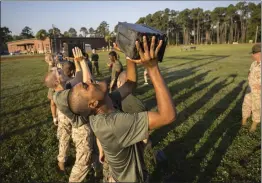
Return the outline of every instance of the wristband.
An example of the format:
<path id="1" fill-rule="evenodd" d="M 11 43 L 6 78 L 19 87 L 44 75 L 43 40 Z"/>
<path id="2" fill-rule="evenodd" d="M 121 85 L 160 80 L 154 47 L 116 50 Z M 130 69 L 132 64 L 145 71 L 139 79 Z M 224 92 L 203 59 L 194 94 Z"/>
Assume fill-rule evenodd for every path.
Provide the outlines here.
<path id="1" fill-rule="evenodd" d="M 57 118 L 53 118 L 53 122 L 57 122 L 58 121 Z"/>

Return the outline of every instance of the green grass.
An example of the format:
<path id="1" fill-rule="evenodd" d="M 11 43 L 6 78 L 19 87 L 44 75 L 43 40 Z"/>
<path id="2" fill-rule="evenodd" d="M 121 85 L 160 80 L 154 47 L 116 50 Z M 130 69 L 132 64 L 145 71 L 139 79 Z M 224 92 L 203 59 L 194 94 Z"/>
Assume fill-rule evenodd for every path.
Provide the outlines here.
<path id="1" fill-rule="evenodd" d="M 177 107 L 178 117 L 176 121 L 170 125 L 152 132 L 151 136 L 155 150 L 163 150 L 168 158 L 168 163 L 164 162 L 156 167 L 147 159 L 147 165 L 151 173 L 152 181 L 157 182 L 163 181 L 178 182 L 261 182 L 260 157 L 261 151 L 259 146 L 261 139 L 259 126 L 256 132 L 252 134 L 248 133 L 248 128 L 241 128 L 241 110 L 245 89 L 247 85 L 247 75 L 251 62 L 251 58 L 249 54 L 251 45 L 245 45 L 224 45 L 198 46 L 196 51 L 186 52 L 181 52 L 179 48 L 173 47 L 167 49 L 164 60 L 160 65 L 161 69 Z M 68 175 L 63 175 L 57 171 L 57 166 L 58 142 L 56 138 L 56 129 L 53 125 L 47 95 L 47 90 L 43 84 L 43 78 L 48 68 L 42 58 L 31 58 L 27 59 L 19 59 L 1 62 L 1 123 L 0 156 L 0 182 L 15 182 L 50 181 L 54 182 L 61 181 L 68 181 Z M 146 104 L 149 109 L 154 110 L 156 105 L 154 90 L 152 86 L 143 86 L 143 69 L 139 67 L 139 86 L 134 93 Z M 108 60 L 106 52 L 100 54 L 100 65 L 102 73 L 107 77 L 108 71 L 105 65 Z M 72 143 L 67 171 L 70 172 L 74 161 L 75 151 Z M 122 63 L 125 56 L 121 55 Z M 247 127 L 251 125 L 250 119 Z"/>

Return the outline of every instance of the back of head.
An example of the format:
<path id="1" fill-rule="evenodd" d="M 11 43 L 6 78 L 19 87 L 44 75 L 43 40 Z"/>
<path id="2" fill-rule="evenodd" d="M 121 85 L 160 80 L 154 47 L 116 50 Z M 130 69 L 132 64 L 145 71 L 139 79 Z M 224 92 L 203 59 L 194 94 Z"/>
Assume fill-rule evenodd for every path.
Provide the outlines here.
<path id="1" fill-rule="evenodd" d="M 111 51 L 110 53 L 109 51 L 109 55 L 113 57 L 115 57 L 116 61 L 118 59 L 118 55 L 115 51 Z"/>
<path id="2" fill-rule="evenodd" d="M 261 43 L 256 43 L 258 44 L 253 45 L 252 50 L 252 52 L 253 54 L 261 52 Z"/>
<path id="3" fill-rule="evenodd" d="M 83 97 L 80 91 L 79 93 L 75 88 L 71 88 L 73 89 L 70 89 L 68 97 L 68 104 L 71 111 L 75 114 L 83 116 L 87 116 L 91 114 L 91 110 L 88 106 L 88 102 L 87 100 L 83 100 Z"/>
<path id="4" fill-rule="evenodd" d="M 64 74 L 70 77 L 71 76 L 75 73 L 76 67 L 75 69 L 75 64 L 74 63 L 70 61 L 66 61 L 63 65 L 63 68 Z"/>
<path id="5" fill-rule="evenodd" d="M 254 61 L 260 62 L 261 60 L 261 43 L 260 43 L 253 45 L 252 50 L 252 57 Z"/>
<path id="6" fill-rule="evenodd" d="M 54 71 L 50 71 L 50 73 L 49 71 L 45 77 L 44 82 L 45 86 L 47 86 L 49 88 L 55 89 L 57 86 L 57 79 L 56 75 Z"/>

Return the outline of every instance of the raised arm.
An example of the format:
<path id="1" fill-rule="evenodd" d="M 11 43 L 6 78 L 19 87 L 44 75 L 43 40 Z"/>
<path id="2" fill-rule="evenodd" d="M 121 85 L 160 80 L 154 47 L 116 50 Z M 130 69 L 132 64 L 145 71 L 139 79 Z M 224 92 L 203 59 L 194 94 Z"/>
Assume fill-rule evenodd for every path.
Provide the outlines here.
<path id="1" fill-rule="evenodd" d="M 74 60 L 76 71 L 77 72 L 81 71 L 81 67 L 78 61 L 74 58 Z"/>
<path id="2" fill-rule="evenodd" d="M 126 56 L 127 72 L 127 79 L 126 83 L 119 88 L 118 89 L 123 100 L 127 96 L 132 93 L 132 91 L 136 88 L 137 76 L 137 72 L 136 65 L 134 61 L 127 57 Z M 119 51 L 120 51 L 116 44 L 114 44 L 114 48 Z"/>
<path id="3" fill-rule="evenodd" d="M 83 78 L 83 82 L 90 82 L 91 79 L 93 79 L 91 73 L 87 64 L 86 63 L 81 50 L 77 47 L 72 50 L 73 52 L 75 62 L 79 62 L 82 70 Z"/>
<path id="4" fill-rule="evenodd" d="M 143 45 L 145 52 L 142 51 L 138 42 L 136 42 L 136 46 L 140 56 L 141 60 L 135 62 L 137 63 L 141 63 L 144 65 L 148 72 L 155 90 L 158 110 L 157 112 L 148 112 L 149 126 L 150 130 L 158 128 L 165 125 L 169 124 L 176 119 L 176 109 L 169 90 L 160 72 L 158 65 L 157 55 L 159 50 L 162 45 L 162 41 L 160 41 L 156 49 L 154 49 L 155 47 L 155 37 L 152 38 L 150 50 L 150 52 L 148 48 L 146 37 L 144 35 L 143 40 Z"/>

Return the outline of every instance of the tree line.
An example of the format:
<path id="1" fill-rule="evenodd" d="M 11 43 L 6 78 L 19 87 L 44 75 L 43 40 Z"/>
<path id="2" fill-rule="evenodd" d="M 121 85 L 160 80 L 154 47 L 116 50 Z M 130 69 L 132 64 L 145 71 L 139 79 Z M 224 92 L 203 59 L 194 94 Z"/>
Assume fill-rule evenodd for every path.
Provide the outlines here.
<path id="1" fill-rule="evenodd" d="M 12 35 L 11 36 L 12 32 L 8 27 L 1 27 L 0 30 L 1 35 L 2 39 L 2 47 L 4 51 L 7 47 L 6 43 L 10 41 L 20 40 L 25 39 L 36 38 L 40 40 L 44 40 L 48 37 L 52 38 L 57 37 L 104 37 L 106 41 L 110 44 L 115 34 L 115 32 L 110 32 L 109 29 L 109 25 L 106 21 L 102 21 L 99 26 L 95 29 L 91 27 L 88 29 L 85 27 L 81 27 L 79 31 L 79 35 L 76 29 L 72 27 L 70 27 L 68 31 L 64 31 L 63 34 L 60 29 L 56 27 L 51 27 L 48 31 L 44 29 L 40 29 L 34 36 L 34 34 L 31 28 L 27 26 L 24 27 L 19 35 Z"/>
<path id="2" fill-rule="evenodd" d="M 136 23 L 143 24 L 156 28 L 166 33 L 169 39 L 169 44 L 173 45 L 186 44 L 207 44 L 214 43 L 221 44 L 228 43 L 232 44 L 234 42 L 247 43 L 250 39 L 254 42 L 261 42 L 261 3 L 256 4 L 251 2 L 240 2 L 235 5 L 230 4 L 228 7 L 217 7 L 212 11 L 208 10 L 204 11 L 202 8 L 186 9 L 182 11 L 171 10 L 167 8 L 164 10 L 156 12 L 140 18 Z M 1 27 L 0 31 L 2 39 L 2 47 L 6 48 L 6 42 L 23 39 L 34 38 L 34 37 L 38 39 L 43 40 L 47 37 L 53 38 L 54 36 L 59 37 L 104 37 L 109 44 L 113 41 L 117 30 L 117 24 L 114 28 L 113 32 L 109 32 L 109 25 L 106 21 L 102 21 L 96 29 L 92 28 L 81 27 L 78 34 L 77 30 L 72 27 L 62 33 L 60 29 L 56 27 L 52 27 L 48 31 L 44 29 L 39 30 L 35 35 L 30 27 L 26 26 L 22 29 L 20 35 L 11 35 L 12 32 L 6 27 Z"/>
<path id="3" fill-rule="evenodd" d="M 230 4 L 228 7 L 217 7 L 212 11 L 209 10 L 205 11 L 201 8 L 185 9 L 182 11 L 171 10 L 167 8 L 162 11 L 158 11 L 153 14 L 149 14 L 145 17 L 141 17 L 136 23 L 143 24 L 154 27 L 164 32 L 166 32 L 169 38 L 169 44 L 194 44 L 215 43 L 219 44 L 236 42 L 245 43 L 249 42 L 249 40 L 253 40 L 253 42 L 261 42 L 261 3 L 256 4 L 251 2 L 240 2 L 235 5 Z"/>

